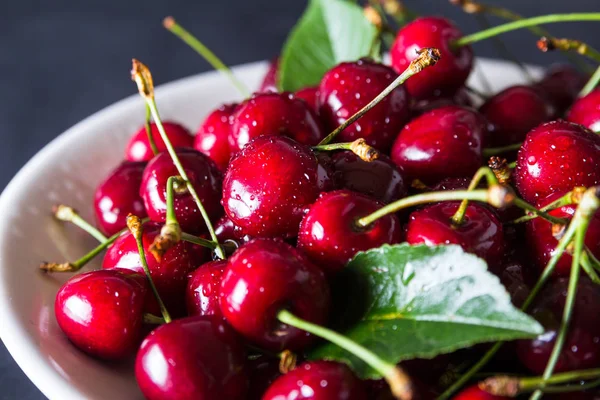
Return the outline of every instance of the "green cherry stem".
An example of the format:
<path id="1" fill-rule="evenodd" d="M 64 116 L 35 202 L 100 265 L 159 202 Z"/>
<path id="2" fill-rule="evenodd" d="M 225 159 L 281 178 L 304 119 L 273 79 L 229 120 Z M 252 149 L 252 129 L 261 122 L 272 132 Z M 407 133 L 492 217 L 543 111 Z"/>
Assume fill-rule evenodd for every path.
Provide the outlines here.
<path id="1" fill-rule="evenodd" d="M 567 219 L 555 217 L 551 215 L 544 211 L 539 210 L 532 205 L 517 197 L 514 200 L 513 204 L 518 207 L 526 211 L 531 213 L 536 216 L 544 219 L 553 224 L 565 225 L 568 221 Z"/>
<path id="2" fill-rule="evenodd" d="M 103 234 L 96 228 L 83 218 L 79 214 L 76 210 L 71 207 L 61 204 L 53 207 L 53 214 L 56 219 L 64 222 L 68 222 L 72 223 L 92 236 L 100 242 L 105 242 L 108 238 Z"/>
<path id="3" fill-rule="evenodd" d="M 475 190 L 480 183 L 483 178 L 487 180 L 488 187 L 498 184 L 498 180 L 491 169 L 487 167 L 481 167 L 475 174 L 470 183 L 467 190 L 470 191 Z M 468 206 L 469 200 L 464 199 L 461 203 L 458 209 L 455 214 L 451 218 L 454 225 L 459 226 L 463 223 L 464 216 L 466 212 Z"/>
<path id="4" fill-rule="evenodd" d="M 246 86 L 238 79 L 235 76 L 232 72 L 214 53 L 199 40 L 176 22 L 174 18 L 169 16 L 163 20 L 163 26 L 172 33 L 178 37 L 206 60 L 212 67 L 225 75 L 237 89 L 244 98 L 250 97 L 250 93 Z"/>
<path id="5" fill-rule="evenodd" d="M 146 132 L 151 149 L 154 155 L 158 154 L 159 152 L 158 148 L 155 142 L 154 137 L 152 134 L 151 125 L 151 117 L 152 119 L 150 107 L 146 104 L 145 128 Z"/>
<path id="6" fill-rule="evenodd" d="M 578 40 L 566 38 L 559 38 L 542 36 L 537 42 L 537 46 L 540 51 L 545 52 L 558 50 L 564 52 L 572 51 L 576 53 L 587 57 L 596 63 L 600 63 L 600 52 L 588 45 L 588 44 Z"/>
<path id="7" fill-rule="evenodd" d="M 159 235 L 156 236 L 149 250 L 159 263 L 162 259 L 163 255 L 171 248 L 177 244 L 181 239 L 182 231 L 176 217 L 174 203 L 174 188 L 176 185 L 180 188 L 186 189 L 186 185 L 181 176 L 172 176 L 168 178 L 166 186 L 166 218 L 165 223 L 162 227 Z"/>
<path id="8" fill-rule="evenodd" d="M 522 147 L 522 143 L 515 143 L 517 144 L 513 144 L 506 146 L 494 148 L 487 148 L 483 149 L 483 157 L 486 158 L 497 155 L 512 151 L 518 150 Z"/>
<path id="9" fill-rule="evenodd" d="M 592 76 L 578 95 L 580 98 L 585 96 L 592 92 L 596 87 L 600 81 L 600 67 L 598 67 Z"/>
<path id="10" fill-rule="evenodd" d="M 589 260 L 591 264 L 595 270 L 600 271 L 600 262 L 590 250 L 586 248 L 586 256 Z"/>
<path id="11" fill-rule="evenodd" d="M 590 254 L 586 249 L 581 255 L 581 267 L 586 273 L 593 283 L 600 285 L 600 276 L 597 275 L 596 269 L 591 260 L 589 254 Z"/>
<path id="12" fill-rule="evenodd" d="M 181 240 L 188 242 L 208 248 L 212 250 L 216 249 L 216 244 L 213 242 L 194 235 L 183 232 L 181 234 Z"/>
<path id="13" fill-rule="evenodd" d="M 374 148 L 370 146 L 366 143 L 365 139 L 360 138 L 352 142 L 327 144 L 323 145 L 318 145 L 311 148 L 315 151 L 319 151 L 323 152 L 327 151 L 346 150 L 351 151 L 358 156 L 364 161 L 369 162 L 376 160 L 379 156 L 379 152 Z"/>
<path id="14" fill-rule="evenodd" d="M 411 381 L 401 368 L 393 363 L 384 360 L 373 352 L 348 338 L 336 332 L 324 327 L 309 322 L 298 317 L 286 310 L 281 310 L 277 315 L 278 320 L 288 325 L 305 331 L 328 341 L 338 346 L 352 354 L 364 362 L 383 376 L 389 384 L 393 394 L 398 399 L 412 399 L 412 394 Z"/>
<path id="15" fill-rule="evenodd" d="M 411 77 L 424 69 L 437 63 L 440 58 L 440 50 L 433 48 L 424 48 L 418 51 L 418 56 L 414 59 L 403 73 L 399 76 L 385 89 L 365 106 L 339 126 L 320 142 L 318 145 L 326 145 L 333 141 L 337 135 L 360 118 L 366 113 L 374 107 L 386 97 L 395 89 Z"/>
<path id="16" fill-rule="evenodd" d="M 166 322 L 164 318 L 149 313 L 145 313 L 143 316 L 143 322 L 147 324 L 156 325 L 160 325 L 165 323 Z"/>
<path id="17" fill-rule="evenodd" d="M 589 390 L 600 386 L 600 379 L 583 384 L 572 385 L 560 386 L 548 386 L 543 389 L 543 392 L 551 394 L 556 393 L 565 393 L 577 391 L 577 392 Z"/>
<path id="18" fill-rule="evenodd" d="M 553 210 L 567 205 L 574 204 L 578 204 L 580 200 L 582 195 L 586 189 L 585 187 L 576 187 L 576 188 L 550 203 L 538 210 L 545 212 Z M 525 222 L 538 217 L 536 214 L 530 214 L 509 222 L 509 223 L 514 224 Z"/>

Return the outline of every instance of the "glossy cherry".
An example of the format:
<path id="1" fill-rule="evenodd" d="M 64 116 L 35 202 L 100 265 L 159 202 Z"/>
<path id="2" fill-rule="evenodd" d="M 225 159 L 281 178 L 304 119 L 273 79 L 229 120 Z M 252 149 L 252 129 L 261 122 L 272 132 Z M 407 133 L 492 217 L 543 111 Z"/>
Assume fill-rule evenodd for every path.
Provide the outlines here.
<path id="1" fill-rule="evenodd" d="M 543 124 L 529 132 L 523 145 L 519 151 L 514 177 L 517 188 L 525 200 L 531 203 L 536 203 L 557 192 L 565 194 L 577 186 L 591 187 L 600 184 L 600 170 L 597 166 L 600 162 L 600 136 L 577 124 L 560 120 Z"/>
<path id="2" fill-rule="evenodd" d="M 278 76 L 279 62 L 279 58 L 277 57 L 270 61 L 267 71 L 259 88 L 259 92 L 263 93 L 274 92 L 278 92 L 277 84 Z"/>
<path id="3" fill-rule="evenodd" d="M 55 313 L 58 324 L 69 339 L 73 343 L 80 349 L 91 355 L 102 359 L 115 360 L 121 359 L 134 353 L 141 339 L 144 304 L 147 292 L 147 285 L 145 277 L 127 270 L 118 269 L 87 272 L 76 276 L 66 282 L 58 291 L 55 303 Z"/>
<path id="4" fill-rule="evenodd" d="M 145 127 L 141 127 L 131 138 L 126 147 L 125 159 L 129 161 L 150 161 L 154 156 L 152 149 L 149 142 Z M 172 144 L 176 148 L 193 148 L 194 137 L 191 134 L 188 129 L 177 123 L 165 121 L 163 121 L 163 127 Z M 151 123 L 151 131 L 156 145 L 159 152 L 165 151 L 166 147 L 155 123 Z"/>
<path id="5" fill-rule="evenodd" d="M 215 233 L 220 243 L 223 243 L 227 241 L 234 241 L 239 244 L 242 244 L 250 240 L 252 238 L 250 236 L 242 234 L 240 228 L 235 225 L 231 219 L 227 215 L 223 215 L 214 225 Z"/>
<path id="6" fill-rule="evenodd" d="M 317 324 L 325 324 L 330 306 L 330 292 L 324 273 L 295 248 L 282 241 L 274 239 L 254 239 L 237 250 L 230 259 L 222 277 L 220 305 L 223 314 L 229 323 L 250 342 L 270 351 L 280 351 L 284 349 L 295 351 L 302 350 L 313 341 L 313 337 L 304 331 L 280 323 L 276 318 L 277 312 L 284 308 L 301 318 Z"/>
<path id="7" fill-rule="evenodd" d="M 359 227 L 355 221 L 380 209 L 384 205 L 362 194 L 346 190 L 340 190 L 322 194 L 318 200 L 310 207 L 300 226 L 297 247 L 301 250 L 314 262 L 327 272 L 332 273 L 340 271 L 357 252 L 379 247 L 384 244 L 393 244 L 401 241 L 402 234 L 400 222 L 394 214 L 388 215 L 379 219 L 366 228 Z"/>
<path id="8" fill-rule="evenodd" d="M 482 164 L 483 158 L 482 153 L 487 133 L 487 123 L 483 117 L 473 110 L 457 106 L 447 106 L 430 111 L 414 119 L 406 125 L 394 143 L 391 154 L 392 160 L 403 169 L 409 179 L 418 179 L 425 183 L 432 184 L 449 177 L 459 177 L 472 176 Z"/>
<path id="9" fill-rule="evenodd" d="M 580 91 L 584 86 L 588 79 L 585 75 L 581 73 L 573 67 L 569 65 L 554 65 L 549 68 L 541 81 L 537 82 L 534 87 L 554 108 L 554 117 L 561 117 L 564 113 L 573 103 L 577 97 Z"/>
<path id="10" fill-rule="evenodd" d="M 219 304 L 219 298 L 221 281 L 223 272 L 228 262 L 223 260 L 219 260 L 204 264 L 188 275 L 187 285 L 185 294 L 186 300 L 187 312 L 189 316 L 210 315 L 222 316 Z"/>
<path id="11" fill-rule="evenodd" d="M 452 97 L 437 97 L 418 100 L 413 101 L 412 108 L 413 118 L 434 109 L 453 105 L 473 108 L 474 104 L 468 92 L 465 88 L 460 88 Z"/>
<path id="12" fill-rule="evenodd" d="M 249 143 L 243 150 L 233 157 L 224 178 L 222 204 L 228 216 L 236 226 L 240 227 L 242 234 L 264 237 L 292 237 L 297 235 L 298 227 L 307 207 L 315 201 L 320 192 L 330 187 L 331 183 L 326 170 L 321 166 L 310 148 L 295 142 L 289 138 L 281 136 L 261 136 Z"/>
<path id="13" fill-rule="evenodd" d="M 215 220 L 219 218 L 223 212 L 219 203 L 222 183 L 222 175 L 215 163 L 205 155 L 193 149 L 182 149 L 177 151 L 178 156 L 210 219 Z M 166 185 L 169 177 L 179 175 L 178 171 L 168 153 L 164 152 L 154 157 L 148 164 L 144 172 L 140 192 L 150 219 L 157 222 L 165 222 L 167 206 L 166 199 Z M 197 233 L 206 231 L 206 226 L 201 214 L 189 191 L 180 194 L 175 191 L 174 200 L 174 206 L 176 217 L 183 230 L 189 233 Z"/>
<path id="14" fill-rule="evenodd" d="M 248 381 L 245 363 L 246 357 L 243 345 L 235 333 L 221 318 L 214 316 L 197 316 L 177 320 L 161 326 L 153 331 L 143 342 L 138 352 L 135 365 L 135 374 L 139 387 L 147 400 L 222 399 L 240 400 L 245 399 L 248 386 Z"/>
<path id="15" fill-rule="evenodd" d="M 309 87 L 299 90 L 295 93 L 295 97 L 304 100 L 315 113 L 319 114 L 319 106 L 318 102 L 319 96 L 319 89 L 318 85 L 313 87 Z"/>
<path id="16" fill-rule="evenodd" d="M 600 362 L 600 326 L 597 322 L 597 317 L 600 310 L 600 288 L 586 278 L 582 277 L 579 283 L 571 321 L 565 344 L 555 368 L 555 373 L 592 368 L 596 368 Z M 568 286 L 568 278 L 561 278 L 545 286 L 528 312 L 543 325 L 546 331 L 535 339 L 518 341 L 517 346 L 517 353 L 522 364 L 536 375 L 541 375 L 545 368 L 555 343 L 557 332 L 561 323 Z"/>
<path id="17" fill-rule="evenodd" d="M 105 235 L 110 236 L 126 228 L 126 218 L 131 213 L 143 219 L 147 214 L 139 190 L 142 180 L 143 173 L 146 163 L 144 162 L 129 162 L 125 161 L 114 170 L 96 189 L 94 199 L 94 208 L 96 224 Z"/>
<path id="18" fill-rule="evenodd" d="M 265 93 L 256 94 L 241 104 L 235 114 L 229 140 L 230 148 L 233 154 L 240 150 L 250 141 L 254 138 L 265 135 L 284 135 L 292 138 L 297 142 L 308 145 L 316 145 L 325 137 L 325 133 L 316 114 L 306 102 L 289 93 Z"/>
<path id="19" fill-rule="evenodd" d="M 600 89 L 596 89 L 585 96 L 576 100 L 573 104 L 566 117 L 571 122 L 577 123 L 595 132 L 600 131 Z"/>
<path id="20" fill-rule="evenodd" d="M 451 399 L 454 400 L 509 400 L 510 397 L 501 396 L 497 396 L 489 393 L 479 388 L 477 384 L 475 384 L 464 389 Z"/>
<path id="21" fill-rule="evenodd" d="M 441 58 L 435 66 L 424 70 L 409 79 L 405 84 L 410 95 L 417 99 L 423 99 L 440 96 L 445 97 L 454 95 L 465 83 L 472 69 L 473 63 L 473 52 L 470 46 L 463 46 L 457 49 L 452 49 L 451 42 L 462 37 L 462 34 L 454 24 L 446 18 L 438 17 L 420 17 L 400 29 L 390 51 L 393 68 L 399 73 L 403 72 L 417 56 L 417 50 L 428 47 L 438 48 L 441 53 Z"/>
<path id="22" fill-rule="evenodd" d="M 212 159 L 222 171 L 226 170 L 231 154 L 229 146 L 229 137 L 233 121 L 233 114 L 237 108 L 237 104 L 225 104 L 216 109 L 207 116 L 200 126 L 194 140 L 194 148 Z"/>
<path id="23" fill-rule="evenodd" d="M 331 361 L 313 361 L 304 363 L 293 370 L 275 380 L 264 395 L 263 400 L 297 399 L 328 400 L 367 400 L 365 384 L 359 380 L 353 372 L 344 364 Z"/>

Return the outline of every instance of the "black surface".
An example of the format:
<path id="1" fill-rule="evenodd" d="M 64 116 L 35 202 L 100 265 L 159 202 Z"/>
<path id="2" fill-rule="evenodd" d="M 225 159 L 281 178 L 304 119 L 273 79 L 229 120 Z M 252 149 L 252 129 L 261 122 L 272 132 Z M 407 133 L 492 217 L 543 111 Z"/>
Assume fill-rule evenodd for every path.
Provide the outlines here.
<path id="1" fill-rule="evenodd" d="M 158 83 L 208 70 L 209 66 L 161 27 L 163 16 L 173 15 L 198 36 L 229 65 L 269 58 L 277 53 L 289 30 L 307 3 L 302 0 L 233 0 L 161 1 L 157 0 L 13 1 L 0 4 L 0 130 L 2 141 L 0 148 L 0 188 L 4 188 L 11 178 L 38 150 L 70 126 L 107 105 L 133 93 L 135 89 L 128 77 L 131 57 L 135 56 L 149 65 Z M 21 372 L 4 347 L 0 345 L 0 399 L 43 399 L 42 395 Z M 598 0 L 543 1 L 525 0 L 498 0 L 495 2 L 525 15 L 567 12 L 600 11 Z M 472 17 L 466 16 L 443 0 L 408 1 L 407 4 L 419 12 L 443 14 L 455 19 L 464 32 L 473 32 L 479 29 Z M 514 33 L 503 36 L 509 46 L 523 61 L 544 64 L 561 57 L 542 54 L 536 50 L 533 38 L 526 33 Z M 583 39 L 595 47 L 600 47 L 600 23 L 554 25 L 550 28 L 555 34 Z M 490 44 L 476 45 L 478 55 L 497 56 Z"/>

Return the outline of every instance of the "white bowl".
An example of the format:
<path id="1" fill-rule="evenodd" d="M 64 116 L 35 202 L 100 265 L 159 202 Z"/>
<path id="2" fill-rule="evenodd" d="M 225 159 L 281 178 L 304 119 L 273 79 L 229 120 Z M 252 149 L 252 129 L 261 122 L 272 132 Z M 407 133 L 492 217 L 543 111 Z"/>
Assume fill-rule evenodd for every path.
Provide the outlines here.
<path id="1" fill-rule="evenodd" d="M 71 345 L 56 324 L 53 309 L 56 291 L 72 274 L 42 274 L 37 268 L 41 261 L 73 261 L 94 246 L 94 241 L 76 228 L 60 225 L 51 218 L 50 210 L 53 205 L 60 202 L 73 206 L 90 220 L 94 187 L 120 162 L 129 136 L 144 122 L 144 102 L 135 94 L 84 120 L 56 138 L 27 163 L 8 185 L 0 198 L 0 336 L 14 359 L 38 388 L 51 400 L 94 399 L 129 400 L 142 398 L 134 379 L 132 366 L 107 364 L 90 358 Z M 180 122 L 194 130 L 207 113 L 221 103 L 240 100 L 239 95 L 226 78 L 214 71 L 163 85 L 157 89 L 157 99 L 162 117 Z M 511 63 L 480 59 L 480 65 L 495 90 L 523 80 L 519 72 Z M 266 63 L 260 62 L 234 68 L 236 75 L 250 87 L 257 87 L 266 69 Z M 478 73 L 473 73 L 470 84 L 481 90 L 482 86 Z M 97 268 L 100 264 L 99 257 L 88 268 Z M 128 81 L 128 70 L 123 70 L 123 82 Z M 131 92 L 136 93 L 136 86 L 131 82 Z M 533 69 L 534 74 L 540 74 L 540 69 Z"/>

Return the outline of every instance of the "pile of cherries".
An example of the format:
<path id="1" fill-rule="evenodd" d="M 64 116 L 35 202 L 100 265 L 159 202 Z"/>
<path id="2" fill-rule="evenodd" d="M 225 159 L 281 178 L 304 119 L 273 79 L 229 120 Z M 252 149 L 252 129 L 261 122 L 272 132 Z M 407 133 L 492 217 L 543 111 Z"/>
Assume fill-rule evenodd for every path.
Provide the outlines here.
<path id="1" fill-rule="evenodd" d="M 311 323 L 327 326 L 334 316 L 333 304 L 343 303 L 356 294 L 333 289 L 337 274 L 357 252 L 401 242 L 431 245 L 456 244 L 484 259 L 505 285 L 519 306 L 555 251 L 558 242 L 552 224 L 538 217 L 517 225 L 509 222 L 525 214 L 514 207 L 497 210 L 482 202 L 470 201 L 459 225 L 452 220 L 461 201 L 436 202 L 385 215 L 363 227 L 360 219 L 396 201 L 421 192 L 466 190 L 474 174 L 487 162 L 487 150 L 522 143 L 518 151 L 504 154 L 516 161 L 512 182 L 522 199 L 541 208 L 576 188 L 600 185 L 600 137 L 592 131 L 600 130 L 600 90 L 576 98 L 588 78 L 567 65 L 551 68 L 537 84 L 512 86 L 488 98 L 478 109 L 466 94 L 465 83 L 474 63 L 470 46 L 451 47 L 451 41 L 463 36 L 447 18 L 421 17 L 401 28 L 391 49 L 392 67 L 367 59 L 341 63 L 326 73 L 318 86 L 291 93 L 276 93 L 277 63 L 273 63 L 260 91 L 241 103 L 220 105 L 204 119 L 195 135 L 174 121 L 161 123 L 211 222 L 226 259 L 219 259 L 212 250 L 186 240 L 177 240 L 158 258 L 150 249 L 167 221 L 170 206 L 183 233 L 214 244 L 203 214 L 185 185 L 175 185 L 173 203 L 168 205 L 167 184 L 169 177 L 180 175 L 155 122 L 149 127 L 158 153 L 154 151 L 144 126 L 133 135 L 126 148 L 124 161 L 96 189 L 94 208 L 98 230 L 111 238 L 100 270 L 78 274 L 63 284 L 56 297 L 55 311 L 58 324 L 75 347 L 102 360 L 126 360 L 136 353 L 135 376 L 146 399 L 391 399 L 386 381 L 362 381 L 347 365 L 331 361 L 302 361 L 303 352 L 315 345 L 315 336 L 277 320 L 282 308 Z M 572 256 L 563 254 L 554 276 L 528 311 L 547 329 L 539 338 L 509 344 L 490 366 L 541 375 L 549 359 L 561 320 Z M 555 371 L 559 372 L 600 367 L 600 286 L 581 278 L 571 329 Z M 409 79 L 334 139 L 335 143 L 364 139 L 380 156 L 368 162 L 350 150 L 325 151 L 317 146 L 322 140 L 391 84 L 416 59 L 415 48 L 439 48 L 442 59 Z M 431 360 L 415 360 L 401 364 L 413 380 L 415 398 L 432 399 L 440 392 L 439 381 L 454 366 L 482 355 L 480 346 Z M 146 276 L 135 233 L 126 230 L 129 213 L 145 219 L 141 241 L 153 284 L 173 321 L 161 321 L 161 307 Z M 598 213 L 591 221 L 585 243 L 593 254 L 600 257 L 600 217 Z M 471 385 L 453 398 L 462 400 L 501 399 Z M 298 365 L 281 374 L 279 364 L 291 351 L 298 356 Z M 549 212 L 556 218 L 572 219 L 576 205 L 566 205 Z M 595 398 L 593 393 L 582 392 L 577 398 Z"/>

